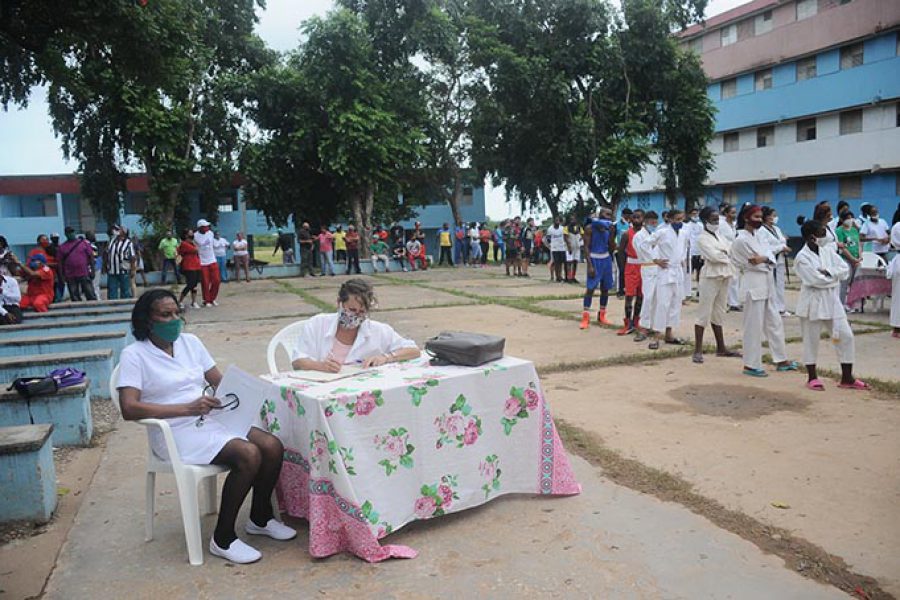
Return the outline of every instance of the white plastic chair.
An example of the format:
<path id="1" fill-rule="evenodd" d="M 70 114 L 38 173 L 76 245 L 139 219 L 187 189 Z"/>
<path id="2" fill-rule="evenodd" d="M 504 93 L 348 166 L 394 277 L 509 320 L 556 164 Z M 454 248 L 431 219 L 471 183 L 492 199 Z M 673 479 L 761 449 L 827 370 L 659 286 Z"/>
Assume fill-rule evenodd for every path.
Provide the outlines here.
<path id="1" fill-rule="evenodd" d="M 290 356 L 292 342 L 296 339 L 306 321 L 302 320 L 291 324 L 285 327 L 275 334 L 268 344 L 267 351 L 267 360 L 269 371 L 271 375 L 277 375 L 279 372 L 276 362 L 276 352 L 279 346 L 284 347 L 285 351 Z"/>
<path id="2" fill-rule="evenodd" d="M 145 540 L 149 542 L 153 539 L 153 524 L 155 508 L 155 473 L 172 473 L 175 477 L 190 565 L 203 565 L 204 555 L 201 536 L 200 509 L 200 499 L 204 501 L 204 515 L 217 513 L 217 475 L 230 471 L 227 467 L 216 465 L 189 465 L 181 462 L 170 426 L 166 420 L 149 418 L 136 421 L 148 428 L 148 449 L 146 473 L 146 497 Z M 150 427 L 158 427 L 162 432 L 171 463 L 161 459 L 153 452 L 149 439 L 149 431 Z M 121 414 L 117 385 L 119 370 L 118 364 L 114 369 L 109 381 L 110 395 L 114 404 Z M 272 495 L 273 515 L 278 516 L 279 510 L 276 497 Z M 203 490 L 198 495 L 198 489 L 202 483 Z"/>

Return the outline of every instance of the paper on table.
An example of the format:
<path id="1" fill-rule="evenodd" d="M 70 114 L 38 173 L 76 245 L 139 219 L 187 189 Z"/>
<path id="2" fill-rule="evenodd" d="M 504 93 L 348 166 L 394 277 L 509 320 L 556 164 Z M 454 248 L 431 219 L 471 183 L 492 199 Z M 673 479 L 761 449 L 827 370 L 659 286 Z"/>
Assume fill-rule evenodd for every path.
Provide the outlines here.
<path id="1" fill-rule="evenodd" d="M 231 365 L 226 370 L 215 394 L 224 404 L 228 402 L 227 394 L 231 393 L 236 395 L 239 399 L 238 407 L 234 409 L 212 410 L 205 419 L 215 420 L 222 425 L 229 431 L 237 435 L 245 436 L 251 427 L 258 424 L 260 408 L 268 393 L 277 395 L 277 390 L 273 390 L 273 384 Z"/>
<path id="2" fill-rule="evenodd" d="M 298 370 L 279 374 L 283 377 L 306 380 L 316 382 L 329 382 L 349 377 L 352 377 L 370 371 L 371 369 L 362 367 L 358 365 L 344 365 L 339 372 L 333 373 L 310 370 Z"/>

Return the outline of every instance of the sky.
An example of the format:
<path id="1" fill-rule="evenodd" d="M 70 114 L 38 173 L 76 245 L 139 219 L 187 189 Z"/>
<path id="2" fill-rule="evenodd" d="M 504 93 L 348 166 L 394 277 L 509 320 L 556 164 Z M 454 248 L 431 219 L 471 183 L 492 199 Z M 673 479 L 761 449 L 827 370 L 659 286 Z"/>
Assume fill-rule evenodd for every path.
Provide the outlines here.
<path id="1" fill-rule="evenodd" d="M 36 87 L 32 92 L 28 107 L 24 109 L 11 108 L 8 112 L 0 111 L 0 175 L 53 174 L 72 172 L 76 167 L 75 163 L 65 160 L 58 141 L 55 137 L 48 114 L 45 89 Z M 299 38 L 298 28 L 303 21 L 313 15 L 324 15 L 332 6 L 332 0 L 266 0 L 266 10 L 261 12 L 257 31 L 270 47 L 282 52 L 296 48 Z M 504 188 L 493 188 L 488 181 L 486 187 L 487 209 L 488 216 L 494 220 L 519 213 L 517 203 L 506 204 Z M 710 0 L 706 14 L 708 18 L 742 4 L 750 0 Z"/>

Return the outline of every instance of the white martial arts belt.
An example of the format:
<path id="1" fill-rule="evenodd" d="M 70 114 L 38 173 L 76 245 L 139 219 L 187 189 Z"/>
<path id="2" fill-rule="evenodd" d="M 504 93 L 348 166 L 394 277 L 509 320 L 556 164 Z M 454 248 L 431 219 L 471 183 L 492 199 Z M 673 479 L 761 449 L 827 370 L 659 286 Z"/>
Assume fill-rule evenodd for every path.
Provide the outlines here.
<path id="1" fill-rule="evenodd" d="M 590 257 L 594 259 L 602 259 L 609 258 L 609 253 L 592 253 L 594 252 L 590 253 Z"/>

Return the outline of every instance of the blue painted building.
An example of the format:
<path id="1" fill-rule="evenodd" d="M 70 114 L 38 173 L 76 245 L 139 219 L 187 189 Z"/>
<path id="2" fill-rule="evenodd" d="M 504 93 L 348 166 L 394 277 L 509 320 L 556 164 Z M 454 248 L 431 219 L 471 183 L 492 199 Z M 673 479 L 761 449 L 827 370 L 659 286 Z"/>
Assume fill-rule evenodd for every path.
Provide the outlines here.
<path id="1" fill-rule="evenodd" d="M 89 202 L 81 197 L 79 181 L 75 174 L 31 176 L 0 176 L 0 234 L 6 237 L 14 252 L 21 257 L 34 246 L 38 235 L 57 233 L 61 235 L 67 225 L 79 232 L 96 231 L 99 240 L 104 241 L 110 225 L 94 213 Z M 236 233 L 241 231 L 248 235 L 275 234 L 275 228 L 269 227 L 264 214 L 254 208 L 244 195 L 236 177 L 230 188 L 222 191 L 218 203 L 217 228 L 226 239 L 233 240 Z M 127 178 L 127 191 L 121 201 L 119 222 L 140 235 L 144 233 L 141 217 L 146 208 L 149 197 L 149 187 L 146 175 L 136 174 Z M 444 222 L 452 221 L 452 212 L 446 202 L 435 202 L 416 208 L 417 216 L 401 224 L 410 230 L 418 219 L 428 235 L 429 252 L 436 252 L 436 232 Z M 485 220 L 485 196 L 483 187 L 468 187 L 463 190 L 461 212 L 464 220 L 481 222 Z M 191 223 L 201 218 L 199 191 L 193 190 L 186 193 Z M 285 231 L 293 231 L 293 222 L 289 221 Z"/>
<path id="2" fill-rule="evenodd" d="M 900 3 L 871 0 L 754 0 L 678 34 L 683 45 L 699 53 L 709 80 L 708 94 L 716 109 L 715 137 L 710 146 L 716 162 L 700 204 L 756 202 L 773 206 L 780 214 L 780 225 L 788 235 L 799 235 L 796 216 L 811 217 L 816 202 L 846 200 L 856 215 L 864 202 L 878 206 L 881 216 L 890 221 L 900 199 Z M 627 205 L 658 210 L 665 208 L 663 179 L 654 167 L 631 180 Z"/>

